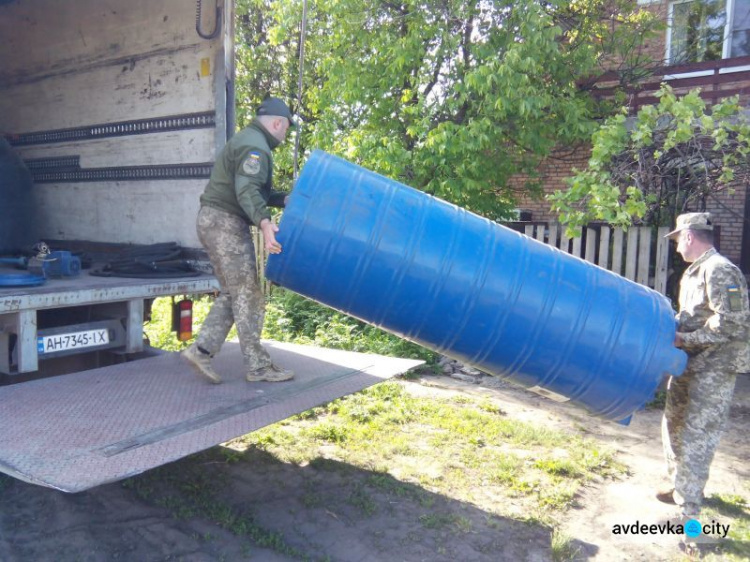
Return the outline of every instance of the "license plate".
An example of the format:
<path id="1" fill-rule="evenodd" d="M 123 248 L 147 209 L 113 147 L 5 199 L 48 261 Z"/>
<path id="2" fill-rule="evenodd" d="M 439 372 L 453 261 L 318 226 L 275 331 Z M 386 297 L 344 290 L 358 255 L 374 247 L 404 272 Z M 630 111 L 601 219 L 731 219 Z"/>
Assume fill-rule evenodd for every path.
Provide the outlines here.
<path id="1" fill-rule="evenodd" d="M 83 331 L 71 333 L 42 336 L 38 337 L 38 353 L 42 354 L 89 347 L 96 346 L 105 345 L 109 343 L 109 331 L 106 329 L 95 329 L 93 330 Z"/>

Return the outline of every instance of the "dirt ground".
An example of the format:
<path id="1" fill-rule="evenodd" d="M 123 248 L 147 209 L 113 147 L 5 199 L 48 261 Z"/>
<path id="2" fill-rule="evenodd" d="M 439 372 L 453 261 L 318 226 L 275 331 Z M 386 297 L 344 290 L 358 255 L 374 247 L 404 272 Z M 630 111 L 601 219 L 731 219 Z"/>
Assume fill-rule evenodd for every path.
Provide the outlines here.
<path id="1" fill-rule="evenodd" d="M 429 510 L 425 506 L 425 493 L 409 494 L 409 486 L 393 486 L 390 478 L 332 461 L 303 467 L 285 464 L 262 453 L 242 462 L 227 462 L 227 452 L 217 449 L 172 464 L 156 473 L 70 495 L 4 478 L 0 479 L 0 562 L 53 561 L 140 561 L 183 560 L 188 562 L 251 560 L 269 561 L 314 560 L 370 562 L 465 561 L 544 561 L 553 559 L 551 528 L 542 524 L 525 523 L 493 515 L 477 507 L 435 494 L 428 494 Z M 511 416 L 585 433 L 614 447 L 629 473 L 620 479 L 596 481 L 585 488 L 559 525 L 570 538 L 575 560 L 606 561 L 681 561 L 676 538 L 618 537 L 612 534 L 613 524 L 654 523 L 674 515 L 673 511 L 653 499 L 653 490 L 659 486 L 662 466 L 658 410 L 639 413 L 628 427 L 589 418 L 581 411 L 490 380 L 480 385 L 465 383 L 441 375 L 403 383 L 418 394 L 465 393 L 489 397 Z M 750 377 L 740 377 L 730 424 L 713 466 L 706 493 L 738 494 L 750 502 Z M 195 492 L 192 487 L 211 490 L 216 503 L 202 505 L 200 493 L 189 504 L 181 505 L 175 498 Z M 364 486 L 369 486 L 369 503 L 365 508 L 355 500 Z M 435 514 L 443 514 L 462 525 L 441 525 Z"/>

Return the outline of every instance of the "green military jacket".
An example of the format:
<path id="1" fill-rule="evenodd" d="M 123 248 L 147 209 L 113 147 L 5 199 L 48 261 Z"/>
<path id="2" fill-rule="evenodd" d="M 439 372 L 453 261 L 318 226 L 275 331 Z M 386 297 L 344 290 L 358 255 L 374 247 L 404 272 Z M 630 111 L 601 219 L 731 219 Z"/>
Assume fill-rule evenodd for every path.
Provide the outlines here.
<path id="1" fill-rule="evenodd" d="M 716 368 L 727 369 L 737 372 L 750 372 L 750 308 L 747 285 L 743 274 L 733 263 L 712 248 L 706 252 L 688 267 L 681 279 L 679 301 L 680 309 L 677 315 L 678 331 L 683 341 L 683 348 L 692 356 L 700 355 Z"/>
<path id="2" fill-rule="evenodd" d="M 272 152 L 280 143 L 255 118 L 250 125 L 233 136 L 222 149 L 215 163 L 208 183 L 200 199 L 202 205 L 214 207 L 241 217 L 254 225 L 259 226 L 262 219 L 272 217 L 268 207 L 283 207 L 285 193 L 273 191 L 272 186 L 273 159 Z"/>

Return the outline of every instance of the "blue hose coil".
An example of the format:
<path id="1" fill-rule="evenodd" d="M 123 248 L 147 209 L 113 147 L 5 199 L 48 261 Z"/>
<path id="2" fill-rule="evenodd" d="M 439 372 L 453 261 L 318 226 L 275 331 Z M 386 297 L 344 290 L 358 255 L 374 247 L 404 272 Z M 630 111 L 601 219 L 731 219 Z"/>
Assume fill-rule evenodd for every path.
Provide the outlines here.
<path id="1" fill-rule="evenodd" d="M 560 400 L 570 400 L 597 416 L 625 423 L 652 398 L 666 375 L 680 376 L 686 366 L 687 355 L 673 346 L 676 326 L 670 301 L 657 292 L 441 200 L 323 152 L 315 150 L 304 167 L 279 224 L 278 238 L 284 252 L 268 257 L 266 277 L 281 286 L 481 370 Z"/>
<path id="2" fill-rule="evenodd" d="M 0 273 L 0 287 L 19 287 L 40 286 L 46 282 L 46 278 L 41 275 L 37 275 L 29 273 Z"/>

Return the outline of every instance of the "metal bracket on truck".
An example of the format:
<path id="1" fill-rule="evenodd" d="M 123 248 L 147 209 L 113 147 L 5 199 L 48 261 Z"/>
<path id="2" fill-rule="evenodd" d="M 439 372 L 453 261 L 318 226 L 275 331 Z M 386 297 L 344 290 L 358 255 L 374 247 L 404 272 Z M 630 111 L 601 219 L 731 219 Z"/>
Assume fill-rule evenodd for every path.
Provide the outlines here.
<path id="1" fill-rule="evenodd" d="M 213 276 L 206 275 L 185 279 L 133 279 L 110 277 L 95 277 L 84 274 L 74 278 L 50 280 L 44 285 L 31 288 L 0 288 L 0 374 L 13 375 L 37 372 L 40 368 L 40 360 L 102 349 L 117 348 L 128 354 L 144 352 L 143 332 L 144 302 L 157 297 L 179 294 L 197 294 L 218 291 L 218 283 Z M 83 316 L 87 318 L 86 322 L 67 321 Z"/>

